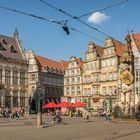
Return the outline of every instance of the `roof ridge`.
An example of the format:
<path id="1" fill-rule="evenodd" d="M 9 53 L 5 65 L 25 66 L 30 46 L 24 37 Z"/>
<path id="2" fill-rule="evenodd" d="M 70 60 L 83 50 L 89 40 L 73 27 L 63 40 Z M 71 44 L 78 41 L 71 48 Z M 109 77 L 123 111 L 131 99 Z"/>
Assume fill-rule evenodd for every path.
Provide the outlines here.
<path id="1" fill-rule="evenodd" d="M 46 57 L 35 54 L 35 56 L 41 57 L 48 60 L 56 62 L 60 63 L 59 62 L 61 61 L 57 61 Z"/>

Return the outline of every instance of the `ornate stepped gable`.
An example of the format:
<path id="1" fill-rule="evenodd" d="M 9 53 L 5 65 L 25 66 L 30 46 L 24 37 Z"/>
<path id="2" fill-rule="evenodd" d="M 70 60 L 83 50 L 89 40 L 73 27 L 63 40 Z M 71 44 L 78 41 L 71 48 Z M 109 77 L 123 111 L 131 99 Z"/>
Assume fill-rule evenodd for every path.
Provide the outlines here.
<path id="1" fill-rule="evenodd" d="M 134 41 L 137 47 L 139 52 L 140 52 L 140 33 L 135 33 L 137 34 L 133 34 L 132 36 L 134 39 Z"/>
<path id="2" fill-rule="evenodd" d="M 23 56 L 18 44 L 17 40 L 14 38 L 1 35 L 0 36 L 0 56 L 6 57 L 7 58 L 11 58 L 20 60 L 24 60 Z"/>
<path id="3" fill-rule="evenodd" d="M 117 40 L 113 39 L 113 42 L 116 49 L 117 56 L 121 57 L 123 53 L 125 50 L 125 45 Z"/>
<path id="4" fill-rule="evenodd" d="M 68 68 L 69 63 L 76 61 L 76 62 L 79 66 L 82 71 L 83 69 L 83 62 L 81 58 L 76 58 L 75 56 L 71 56 L 69 61 L 66 66 L 65 69 L 69 69 Z"/>
<path id="5" fill-rule="evenodd" d="M 110 47 L 114 46 L 116 51 L 116 55 L 119 57 L 121 57 L 123 53 L 125 50 L 125 45 L 121 42 L 113 38 L 110 37 L 106 39 L 106 43 L 107 43 L 106 47 L 104 49 L 108 47 Z"/>
<path id="6" fill-rule="evenodd" d="M 59 61 L 55 61 L 38 55 L 35 55 L 35 59 L 37 60 L 37 63 L 39 67 L 40 72 L 41 71 L 45 71 L 46 70 L 47 72 L 47 69 L 51 71 L 49 72 L 55 72 L 53 73 L 60 72 L 64 72 L 66 67 L 68 66 L 66 65 L 68 65 L 66 61 L 63 60 Z"/>
<path id="7" fill-rule="evenodd" d="M 86 53 L 90 53 L 96 51 L 97 55 L 97 56 L 101 57 L 103 54 L 103 47 L 99 46 L 100 45 L 94 44 L 91 40 L 88 45 L 88 49 Z"/>

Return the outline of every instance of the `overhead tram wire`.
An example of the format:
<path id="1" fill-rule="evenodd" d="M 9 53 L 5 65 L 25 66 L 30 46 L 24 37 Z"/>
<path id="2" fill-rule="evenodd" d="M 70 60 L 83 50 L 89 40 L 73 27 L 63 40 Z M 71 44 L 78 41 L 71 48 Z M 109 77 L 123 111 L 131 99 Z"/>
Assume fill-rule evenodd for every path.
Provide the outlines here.
<path id="1" fill-rule="evenodd" d="M 3 6 L 0 5 L 0 9 L 2 9 L 14 12 L 24 15 L 32 17 L 38 19 L 43 20 L 48 22 L 57 24 L 58 25 L 62 26 L 64 21 L 58 21 L 50 19 L 45 18 L 43 17 L 28 13 L 14 9 Z M 91 36 L 79 30 L 69 26 L 67 27 L 70 28 L 70 29 L 83 35 L 88 37 L 89 38 L 96 40 L 103 43 L 103 41 L 94 37 Z"/>
<path id="2" fill-rule="evenodd" d="M 91 12 L 84 14 L 81 15 L 76 18 L 81 18 L 92 14 L 93 13 L 106 10 L 107 9 L 108 9 L 121 4 L 127 2 L 129 0 L 124 0 L 120 1 L 120 2 L 109 5 L 100 9 L 95 10 Z"/>
<path id="3" fill-rule="evenodd" d="M 14 12 L 24 15 L 36 18 L 37 19 L 43 20 L 54 23 L 59 24 L 61 25 L 62 21 L 58 21 L 50 19 L 45 18 L 43 17 L 37 16 L 33 14 L 28 13 L 14 9 L 6 7 L 0 5 L 0 8 L 3 9 Z"/>
<path id="4" fill-rule="evenodd" d="M 128 1 L 129 0 L 123 0 L 117 3 L 114 3 L 105 7 L 104 7 L 100 9 L 95 10 L 91 12 L 86 13 L 79 16 L 75 16 L 71 18 L 81 18 L 89 15 L 96 12 L 103 11 L 105 10 L 113 7 L 119 5 Z M 40 0 L 41 2 L 56 10 L 62 10 L 60 9 L 59 9 L 48 3 L 43 0 Z M 71 19 L 67 19 L 67 21 L 69 20 Z"/>
<path id="5" fill-rule="evenodd" d="M 57 8 L 54 6 L 42 0 L 40 0 L 41 2 L 50 7 L 62 13 L 75 20 L 76 20 L 86 26 L 94 30 L 99 33 L 100 33 L 105 36 L 110 37 L 111 37 L 111 36 L 105 33 L 97 28 L 92 26 L 80 19 L 80 17 L 82 17 L 89 14 L 89 13 L 83 15 L 82 15 L 79 17 L 74 16 L 65 11 L 61 9 Z M 104 10 L 108 8 L 110 8 L 117 5 L 125 2 L 129 0 L 124 0 L 122 1 L 121 1 L 117 3 L 111 5 L 107 7 L 100 9 L 103 10 L 104 8 Z M 70 19 L 66 20 L 68 19 L 65 20 L 67 21 Z M 94 13 L 92 12 L 91 12 L 90 13 Z"/>

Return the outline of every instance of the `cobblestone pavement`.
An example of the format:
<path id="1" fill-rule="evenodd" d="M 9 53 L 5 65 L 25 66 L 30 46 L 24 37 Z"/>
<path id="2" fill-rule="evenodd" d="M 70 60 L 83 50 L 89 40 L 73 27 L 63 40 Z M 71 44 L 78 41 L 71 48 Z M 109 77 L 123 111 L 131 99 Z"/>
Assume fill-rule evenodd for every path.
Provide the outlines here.
<path id="1" fill-rule="evenodd" d="M 18 120 L 12 121 L 8 119 L 0 119 L 0 140 L 132 140 L 130 139 L 136 140 L 140 140 L 140 124 L 136 123 L 126 124 L 128 123 L 114 123 L 106 121 L 102 118 L 91 118 L 89 122 L 83 120 L 82 118 L 74 117 L 63 117 L 63 123 L 61 124 L 52 124 L 52 117 L 43 117 L 43 123 L 48 127 L 42 128 L 36 128 L 35 123 L 36 125 L 36 120 L 35 116 L 36 115 L 32 116 L 28 119 Z"/>

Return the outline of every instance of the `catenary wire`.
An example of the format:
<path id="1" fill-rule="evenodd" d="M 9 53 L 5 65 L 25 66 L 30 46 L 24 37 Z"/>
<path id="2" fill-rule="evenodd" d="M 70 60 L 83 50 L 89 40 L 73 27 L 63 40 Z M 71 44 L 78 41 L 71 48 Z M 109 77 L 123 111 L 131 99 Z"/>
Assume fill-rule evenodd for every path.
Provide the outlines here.
<path id="1" fill-rule="evenodd" d="M 40 0 L 41 2 L 54 9 L 66 15 L 75 20 L 76 20 L 86 26 L 94 30 L 99 33 L 100 33 L 105 36 L 110 37 L 111 37 L 111 36 L 107 34 L 95 27 L 90 25 L 82 20 L 80 19 L 79 18 L 79 17 L 74 16 L 65 11 L 61 9 L 57 8 L 54 6 L 42 0 Z M 122 0 L 124 1 L 120 1 L 119 3 L 114 4 L 114 6 L 125 2 L 129 0 Z M 67 19 L 66 21 L 68 21 Z M 111 8 L 111 5 L 110 6 Z"/>
<path id="2" fill-rule="evenodd" d="M 101 11 L 108 9 L 121 4 L 126 2 L 129 0 L 123 0 L 116 3 L 114 3 L 112 4 L 107 6 L 100 9 L 95 10 L 91 12 L 86 13 L 79 16 L 72 16 L 72 18 L 81 18 L 89 15 L 98 11 L 98 12 Z M 62 9 L 59 9 L 50 4 L 43 0 L 40 0 L 41 2 L 56 10 L 59 10 L 61 12 Z M 67 21 L 69 20 L 71 19 L 67 19 Z"/>
<path id="3" fill-rule="evenodd" d="M 0 8 L 3 9 L 14 12 L 24 15 L 32 17 L 37 19 L 44 20 L 48 22 L 54 23 L 62 26 L 63 25 L 63 21 L 58 21 L 50 19 L 45 18 L 43 17 L 28 13 L 14 9 L 3 6 L 0 5 Z M 98 41 L 103 43 L 103 41 L 94 37 L 83 32 L 70 26 L 67 27 L 74 31 L 86 36 L 90 38 Z"/>

